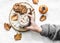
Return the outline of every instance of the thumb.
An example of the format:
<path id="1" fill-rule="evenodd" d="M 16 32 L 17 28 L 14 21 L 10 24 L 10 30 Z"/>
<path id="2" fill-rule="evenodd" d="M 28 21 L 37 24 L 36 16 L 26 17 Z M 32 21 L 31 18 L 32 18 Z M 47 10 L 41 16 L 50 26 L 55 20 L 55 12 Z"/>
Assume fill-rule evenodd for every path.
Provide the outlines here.
<path id="1" fill-rule="evenodd" d="M 31 28 L 31 26 L 27 27 L 24 27 L 28 30 L 32 29 Z"/>

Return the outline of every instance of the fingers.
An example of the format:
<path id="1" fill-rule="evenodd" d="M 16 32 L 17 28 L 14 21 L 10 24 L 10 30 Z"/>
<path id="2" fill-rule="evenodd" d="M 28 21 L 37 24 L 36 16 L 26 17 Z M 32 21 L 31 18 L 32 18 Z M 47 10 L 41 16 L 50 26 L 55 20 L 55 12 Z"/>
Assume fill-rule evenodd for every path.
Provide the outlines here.
<path id="1" fill-rule="evenodd" d="M 27 15 L 30 17 L 30 21 L 31 25 L 34 24 L 34 17 L 31 15 Z"/>
<path id="2" fill-rule="evenodd" d="M 30 26 L 25 28 L 28 30 L 30 29 Z"/>
<path id="3" fill-rule="evenodd" d="M 32 15 L 27 15 L 31 18 L 32 18 Z"/>
<path id="4" fill-rule="evenodd" d="M 27 27 L 24 27 L 28 30 L 31 30 L 31 26 Z"/>
<path id="5" fill-rule="evenodd" d="M 34 17 L 32 15 L 28 15 L 31 19 L 31 21 L 34 21 Z"/>

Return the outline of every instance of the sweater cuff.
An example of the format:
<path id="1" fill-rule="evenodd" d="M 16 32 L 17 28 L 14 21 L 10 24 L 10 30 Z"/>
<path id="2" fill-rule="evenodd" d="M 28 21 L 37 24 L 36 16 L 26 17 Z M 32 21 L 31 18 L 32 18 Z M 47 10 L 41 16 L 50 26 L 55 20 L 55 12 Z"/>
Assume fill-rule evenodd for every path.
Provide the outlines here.
<path id="1" fill-rule="evenodd" d="M 49 25 L 50 24 L 44 24 L 46 25 L 41 25 L 42 31 L 40 34 L 43 36 L 46 36 L 47 38 L 48 34 L 49 29 L 48 31 Z"/>

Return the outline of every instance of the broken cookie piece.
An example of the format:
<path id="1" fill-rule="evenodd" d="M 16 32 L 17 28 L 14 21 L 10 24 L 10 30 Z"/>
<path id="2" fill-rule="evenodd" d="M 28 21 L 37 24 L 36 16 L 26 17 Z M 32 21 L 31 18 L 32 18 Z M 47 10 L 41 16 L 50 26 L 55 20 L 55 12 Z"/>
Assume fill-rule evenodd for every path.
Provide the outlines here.
<path id="1" fill-rule="evenodd" d="M 22 14 L 27 13 L 27 7 L 24 5 L 20 5 L 20 13 Z"/>
<path id="2" fill-rule="evenodd" d="M 18 19 L 18 14 L 15 14 L 14 12 L 14 14 L 11 18 L 12 21 L 17 21 Z"/>
<path id="3" fill-rule="evenodd" d="M 34 4 L 38 4 L 39 0 L 32 0 Z"/>
<path id="4" fill-rule="evenodd" d="M 17 3 L 13 6 L 13 10 L 18 13 L 25 14 L 23 13 L 27 13 L 27 7 L 25 5 L 21 5 L 18 3 Z"/>
<path id="5" fill-rule="evenodd" d="M 17 40 L 21 40 L 22 36 L 22 34 L 20 33 L 16 33 L 18 34 L 14 35 L 14 39 Z"/>
<path id="6" fill-rule="evenodd" d="M 46 16 L 42 15 L 40 19 L 41 22 L 42 20 L 42 22 L 46 20 Z"/>
<path id="7" fill-rule="evenodd" d="M 11 27 L 10 24 L 6 23 L 4 23 L 4 28 L 8 31 L 9 31 Z"/>
<path id="8" fill-rule="evenodd" d="M 19 5 L 20 7 L 19 3 L 16 3 L 13 7 L 13 9 L 15 12 L 19 12 Z"/>

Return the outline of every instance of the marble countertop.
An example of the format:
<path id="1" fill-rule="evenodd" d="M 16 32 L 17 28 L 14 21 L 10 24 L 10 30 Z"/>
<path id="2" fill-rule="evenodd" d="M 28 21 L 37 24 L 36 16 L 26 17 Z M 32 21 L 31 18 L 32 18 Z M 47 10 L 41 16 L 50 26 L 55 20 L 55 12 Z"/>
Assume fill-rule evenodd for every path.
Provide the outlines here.
<path id="1" fill-rule="evenodd" d="M 40 33 L 35 32 L 31 31 L 25 32 L 22 33 L 22 39 L 18 41 L 16 41 L 14 40 L 14 36 L 16 33 L 16 32 L 12 27 L 10 31 L 6 31 L 4 28 L 4 24 L 5 22 L 9 23 L 9 14 L 11 9 L 13 5 L 14 4 L 18 2 L 28 2 L 31 6 L 32 4 L 32 6 L 35 10 L 36 20 L 35 18 L 35 23 L 39 26 L 45 24 L 53 24 L 60 25 L 60 0 L 39 0 L 39 3 L 36 5 L 32 3 L 32 0 L 0 0 L 0 43 L 60 43 L 59 41 L 54 41 L 54 42 L 45 37 L 41 36 Z M 48 11 L 46 15 L 47 15 L 47 17 L 46 21 L 43 22 L 39 21 L 39 19 L 41 15 L 38 10 L 39 6 L 41 5 L 44 4 L 48 6 Z"/>

